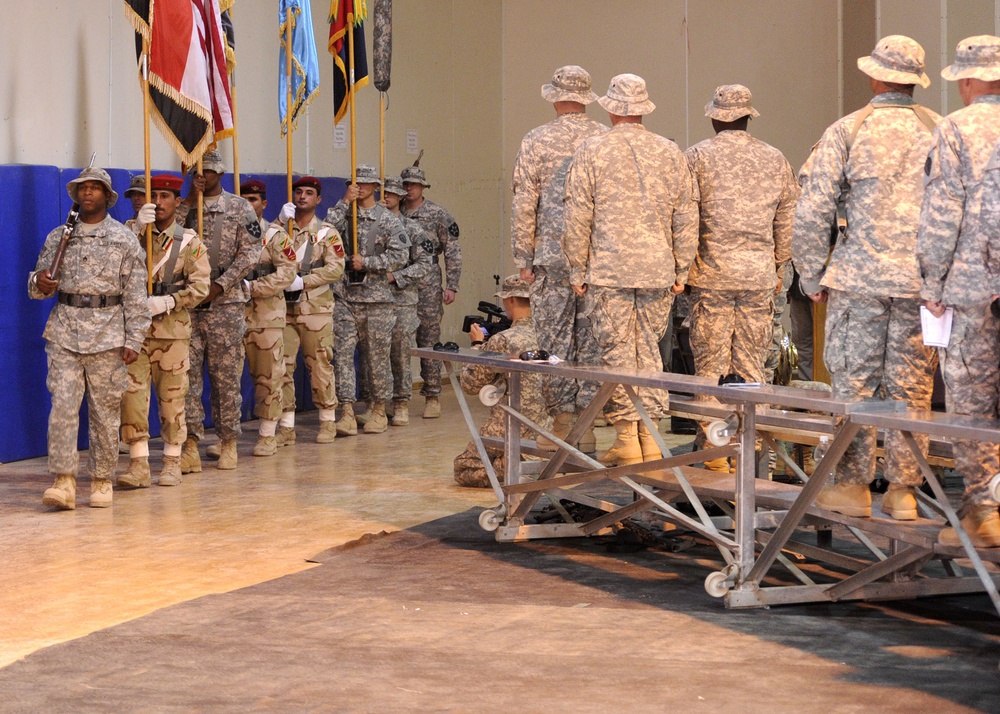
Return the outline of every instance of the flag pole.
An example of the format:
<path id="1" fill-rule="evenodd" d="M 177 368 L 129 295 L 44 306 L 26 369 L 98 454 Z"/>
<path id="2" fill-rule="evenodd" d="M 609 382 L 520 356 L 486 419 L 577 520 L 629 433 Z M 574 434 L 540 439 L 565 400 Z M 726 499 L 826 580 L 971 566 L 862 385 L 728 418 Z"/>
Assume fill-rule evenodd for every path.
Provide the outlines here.
<path id="1" fill-rule="evenodd" d="M 289 203 L 293 200 L 292 185 L 293 181 L 292 176 L 293 149 L 292 140 L 292 11 L 289 6 L 286 10 L 286 27 L 285 38 L 286 50 L 285 54 L 286 66 L 286 110 L 285 119 L 286 141 L 286 174 L 287 194 Z M 293 225 L 294 219 L 289 219 L 287 228 L 289 236 L 293 236 Z"/>
<path id="2" fill-rule="evenodd" d="M 144 159 L 145 193 L 145 203 L 151 203 L 150 119 L 150 106 L 148 73 L 149 57 L 148 53 L 149 47 L 148 41 L 143 37 L 142 58 L 143 107 Z M 145 226 L 147 270 L 147 294 L 152 294 L 153 288 L 152 224 Z"/>
<path id="3" fill-rule="evenodd" d="M 199 240 L 204 240 L 204 195 L 202 190 L 197 193 L 197 223 Z M 196 174 L 203 177 L 203 159 L 200 155 L 197 162 Z"/>
<path id="4" fill-rule="evenodd" d="M 356 170 L 357 165 L 356 156 L 356 130 L 355 107 L 355 75 L 354 43 L 353 34 L 355 17 L 354 12 L 355 8 L 353 0 L 351 4 L 351 11 L 348 15 L 347 20 L 348 58 L 348 94 L 350 125 L 350 141 L 351 183 L 355 185 L 357 181 Z M 352 253 L 358 251 L 357 230 L 357 203 L 355 199 L 351 205 L 351 211 L 352 219 L 350 228 L 351 232 L 351 247 Z"/>
<path id="5" fill-rule="evenodd" d="M 385 92 L 379 92 L 379 130 L 380 144 L 379 148 L 380 170 L 380 179 L 384 188 L 385 174 Z M 384 190 L 382 190 L 380 198 L 384 197 Z"/>
<path id="6" fill-rule="evenodd" d="M 233 121 L 233 163 L 234 185 L 234 192 L 237 196 L 241 195 L 240 183 L 241 185 L 239 161 L 238 126 L 237 97 L 237 93 L 236 78 L 235 74 L 236 70 L 234 60 L 234 66 L 230 76 L 231 102 Z M 230 20 L 235 9 L 235 2 L 230 9 Z"/>

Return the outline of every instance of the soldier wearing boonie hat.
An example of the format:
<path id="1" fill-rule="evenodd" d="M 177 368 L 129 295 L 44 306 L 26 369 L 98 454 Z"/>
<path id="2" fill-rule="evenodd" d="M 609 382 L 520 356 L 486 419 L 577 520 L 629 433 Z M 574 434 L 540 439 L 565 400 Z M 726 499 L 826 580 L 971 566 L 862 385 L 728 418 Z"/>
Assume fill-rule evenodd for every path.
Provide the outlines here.
<path id="1" fill-rule="evenodd" d="M 948 347 L 939 349 L 949 413 L 996 418 L 998 408 L 997 393 L 1000 359 L 997 323 L 990 310 L 991 297 L 999 291 L 995 277 L 1000 274 L 1000 245 L 995 224 L 989 223 L 980 208 L 998 199 L 984 194 L 993 183 L 983 180 L 1000 137 L 1000 37 L 983 35 L 964 39 L 958 43 L 954 62 L 942 70 L 942 78 L 956 82 L 965 107 L 949 114 L 938 126 L 925 165 L 925 186 L 917 254 L 922 277 L 921 295 L 932 314 L 942 315 L 947 305 L 953 308 L 951 339 Z M 997 501 L 989 486 L 990 480 L 1000 469 L 996 445 L 956 440 L 954 447 L 956 469 L 962 473 L 965 485 L 961 512 L 963 527 L 976 547 L 1000 547 L 1000 520 Z M 948 527 L 939 534 L 940 543 L 959 546 L 958 534 Z"/>
<path id="2" fill-rule="evenodd" d="M 718 86 L 712 98 L 705 107 L 705 116 L 721 122 L 733 122 L 745 116 L 757 118 L 761 115 L 752 105 L 752 95 L 748 87 L 738 84 Z"/>
<path id="3" fill-rule="evenodd" d="M 133 210 L 133 217 L 124 224 L 131 230 L 134 226 L 129 224 L 135 219 L 139 211 L 145 203 L 145 174 L 139 174 L 131 178 L 128 188 L 122 194 L 131 201 Z"/>
<path id="4" fill-rule="evenodd" d="M 868 76 L 874 97 L 865 107 L 835 122 L 823 135 L 810 158 L 794 220 L 793 256 L 803 292 L 816 302 L 827 302 L 825 360 L 831 375 L 832 395 L 844 399 L 871 397 L 873 393 L 905 401 L 910 409 L 929 410 L 936 356 L 933 350 L 923 345 L 920 327 L 920 273 L 914 260 L 923 188 L 922 172 L 933 129 L 941 117 L 913 101 L 914 86 L 928 86 L 922 46 L 910 38 L 894 34 L 880 40 L 870 55 L 858 59 L 858 68 Z M 876 430 L 862 429 L 836 468 L 836 484 L 823 490 L 816 500 L 817 506 L 855 517 L 870 517 L 872 505 L 870 486 L 875 474 Z M 885 437 L 886 465 L 884 473 L 891 486 L 880 502 L 882 511 L 898 521 L 917 518 L 915 489 L 924 478 L 901 433 L 890 430 Z M 829 235 L 841 201 L 847 214 L 845 234 L 830 255 Z M 918 438 L 926 455 L 927 440 Z"/>
<path id="5" fill-rule="evenodd" d="M 521 277 L 531 285 L 531 305 L 539 347 L 564 359 L 583 364 L 598 364 L 600 352 L 594 339 L 584 300 L 573 292 L 569 279 L 569 271 L 562 245 L 565 234 L 564 203 L 566 173 L 570 159 L 584 140 L 606 132 L 608 127 L 586 116 L 586 106 L 598 99 L 591 87 L 591 77 L 581 66 L 569 65 L 555 70 L 551 82 L 541 87 L 541 97 L 554 104 L 555 118 L 527 133 L 522 140 L 513 171 L 511 219 L 512 252 Z M 578 413 L 594 398 L 598 384 L 549 375 L 544 379 L 542 388 L 547 411 L 553 418 L 553 433 L 563 439 L 567 437 Z M 586 453 L 596 448 L 592 429 L 588 429 L 578 445 Z M 539 448 L 555 450 L 555 442 L 539 436 Z"/>

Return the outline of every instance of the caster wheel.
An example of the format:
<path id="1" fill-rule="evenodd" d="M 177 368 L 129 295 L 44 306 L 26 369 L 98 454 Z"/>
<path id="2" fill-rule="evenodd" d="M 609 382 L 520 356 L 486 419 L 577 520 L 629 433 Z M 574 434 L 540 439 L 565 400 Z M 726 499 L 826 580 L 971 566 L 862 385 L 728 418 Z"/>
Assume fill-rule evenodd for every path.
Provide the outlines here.
<path id="1" fill-rule="evenodd" d="M 991 479 L 988 485 L 988 491 L 992 494 L 994 499 L 1000 499 L 1000 472 Z"/>
<path id="2" fill-rule="evenodd" d="M 706 430 L 706 438 L 713 446 L 720 447 L 728 445 L 732 434 L 728 423 L 724 421 L 713 421 L 708 426 Z"/>
<path id="3" fill-rule="evenodd" d="M 729 592 L 730 587 L 726 573 L 720 571 L 711 573 L 706 577 L 704 585 L 706 592 L 711 596 L 717 598 L 723 597 Z"/>
<path id="4" fill-rule="evenodd" d="M 500 524 L 500 519 L 495 511 L 491 510 L 485 510 L 479 515 L 478 522 L 482 529 L 488 532 L 492 532 L 497 530 Z"/>

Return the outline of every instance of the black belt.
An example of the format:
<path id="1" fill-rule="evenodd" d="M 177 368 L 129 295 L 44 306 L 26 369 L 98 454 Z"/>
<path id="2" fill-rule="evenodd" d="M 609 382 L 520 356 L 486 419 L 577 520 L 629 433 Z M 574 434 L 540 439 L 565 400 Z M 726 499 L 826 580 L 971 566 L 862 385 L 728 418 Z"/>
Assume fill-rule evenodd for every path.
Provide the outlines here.
<path id="1" fill-rule="evenodd" d="M 122 303 L 122 295 L 101 295 L 75 294 L 60 292 L 58 294 L 58 302 L 65 305 L 82 308 L 102 308 L 118 306 Z"/>
<path id="2" fill-rule="evenodd" d="M 249 281 L 257 280 L 271 274 L 276 273 L 277 267 L 270 263 L 268 264 L 259 265 L 248 274 L 245 278 Z"/>
<path id="3" fill-rule="evenodd" d="M 152 295 L 157 296 L 161 296 L 173 294 L 182 291 L 186 286 L 186 282 L 181 283 L 167 284 L 161 282 L 153 283 Z"/>

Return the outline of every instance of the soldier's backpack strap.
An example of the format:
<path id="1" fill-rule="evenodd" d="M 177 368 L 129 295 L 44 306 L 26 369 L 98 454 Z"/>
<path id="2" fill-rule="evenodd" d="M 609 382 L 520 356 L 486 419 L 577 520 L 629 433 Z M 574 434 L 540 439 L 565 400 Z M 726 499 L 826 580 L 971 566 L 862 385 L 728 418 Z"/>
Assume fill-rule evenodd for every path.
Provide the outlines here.
<path id="1" fill-rule="evenodd" d="M 185 233 L 183 227 L 175 223 L 172 230 L 173 234 L 171 248 L 157 264 L 153 269 L 154 276 L 162 266 L 163 271 L 161 280 L 153 285 L 153 295 L 163 295 L 181 291 L 184 286 L 183 274 L 179 276 L 175 275 L 177 261 L 181 250 L 190 242 L 190 238 Z"/>
<path id="2" fill-rule="evenodd" d="M 314 244 L 311 236 L 307 236 L 303 254 L 300 265 L 299 275 L 302 276 L 308 275 L 311 271 L 313 267 L 311 259 Z"/>
<path id="3" fill-rule="evenodd" d="M 911 109 L 922 124 L 929 132 L 933 133 L 936 123 L 929 113 L 926 108 L 918 104 L 906 104 L 880 103 L 877 108 L 892 107 L 902 107 Z M 865 120 L 872 114 L 876 107 L 871 103 L 867 103 L 860 111 L 855 120 L 854 124 L 846 142 L 846 148 L 849 153 L 862 126 Z"/>

